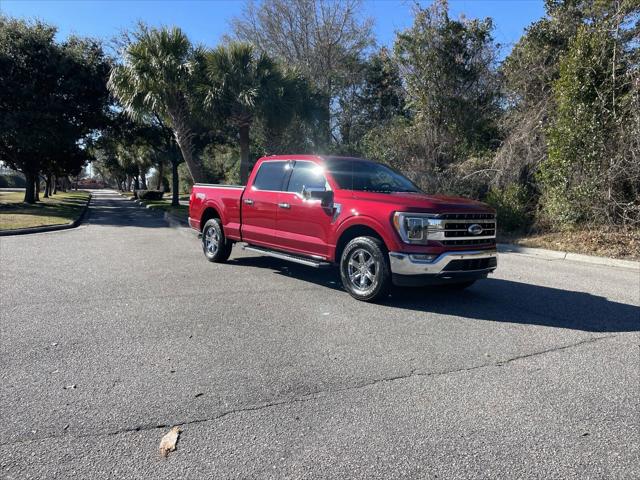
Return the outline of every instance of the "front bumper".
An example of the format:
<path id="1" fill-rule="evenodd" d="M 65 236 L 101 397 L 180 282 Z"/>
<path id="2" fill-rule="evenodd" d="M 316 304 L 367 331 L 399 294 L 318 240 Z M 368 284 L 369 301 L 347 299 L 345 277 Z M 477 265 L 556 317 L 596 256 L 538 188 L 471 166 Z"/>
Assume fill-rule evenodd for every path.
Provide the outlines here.
<path id="1" fill-rule="evenodd" d="M 478 250 L 476 251 L 455 251 L 443 253 L 431 261 L 419 259 L 416 254 L 397 252 L 390 252 L 389 254 L 393 283 L 397 285 L 423 285 L 466 281 L 485 277 L 497 268 L 497 250 Z"/>

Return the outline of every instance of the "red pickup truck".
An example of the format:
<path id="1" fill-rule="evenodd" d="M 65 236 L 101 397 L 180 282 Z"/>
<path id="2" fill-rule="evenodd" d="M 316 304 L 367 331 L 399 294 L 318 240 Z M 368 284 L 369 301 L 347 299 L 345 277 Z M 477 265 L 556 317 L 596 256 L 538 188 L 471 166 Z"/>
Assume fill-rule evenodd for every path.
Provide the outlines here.
<path id="1" fill-rule="evenodd" d="M 385 165 L 357 158 L 297 155 L 263 157 L 257 161 L 246 186 L 195 184 L 191 192 L 189 210 L 189 225 L 200 233 L 204 254 L 210 262 L 225 262 L 229 257 L 234 243 L 242 241 L 244 249 L 317 268 L 338 266 L 344 288 L 357 300 L 370 301 L 384 297 L 392 285 L 409 286 L 444 284 L 454 288 L 464 288 L 494 271 L 497 266 L 495 211 L 483 203 L 462 198 L 425 194 L 408 179 Z"/>

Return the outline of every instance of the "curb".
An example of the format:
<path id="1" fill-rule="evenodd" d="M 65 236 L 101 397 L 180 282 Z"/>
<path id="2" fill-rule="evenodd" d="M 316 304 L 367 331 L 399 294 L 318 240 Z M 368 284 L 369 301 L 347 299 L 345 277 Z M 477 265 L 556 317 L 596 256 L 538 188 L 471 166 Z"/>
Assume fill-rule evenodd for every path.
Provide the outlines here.
<path id="1" fill-rule="evenodd" d="M 178 217 L 166 211 L 165 211 L 163 215 L 163 219 L 168 223 L 170 227 L 175 228 L 187 227 L 189 226 L 187 221 L 180 217 Z M 154 209 L 149 206 L 144 204 L 141 200 L 130 197 L 125 196 L 121 194 L 124 197 L 143 208 L 154 211 L 160 209 Z"/>
<path id="2" fill-rule="evenodd" d="M 79 216 L 73 222 L 65 224 L 53 225 L 38 227 L 32 227 L 20 229 L 0 231 L 0 236 L 14 236 L 28 234 L 40 233 L 64 230 L 75 228 L 82 222 L 88 210 L 93 195 L 89 192 L 89 197 Z"/>
<path id="3" fill-rule="evenodd" d="M 498 251 L 502 253 L 509 253 L 520 254 L 550 260 L 560 260 L 569 261 L 614 267 L 631 269 L 640 271 L 640 262 L 636 261 L 594 256 L 563 251 L 558 251 L 539 248 L 524 247 L 512 244 L 497 244 Z"/>

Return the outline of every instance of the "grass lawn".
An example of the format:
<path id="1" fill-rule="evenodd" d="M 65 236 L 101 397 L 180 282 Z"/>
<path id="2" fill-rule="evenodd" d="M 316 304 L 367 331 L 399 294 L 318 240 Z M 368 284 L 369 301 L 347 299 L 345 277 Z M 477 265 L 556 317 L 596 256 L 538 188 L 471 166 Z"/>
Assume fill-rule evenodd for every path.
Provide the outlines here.
<path id="1" fill-rule="evenodd" d="M 23 204 L 24 192 L 0 192 L 0 230 L 8 230 L 43 226 L 58 225 L 72 223 L 81 214 L 90 194 L 83 191 L 71 191 L 66 193 L 61 192 L 47 199 L 41 197 L 41 201 L 33 205 Z"/>

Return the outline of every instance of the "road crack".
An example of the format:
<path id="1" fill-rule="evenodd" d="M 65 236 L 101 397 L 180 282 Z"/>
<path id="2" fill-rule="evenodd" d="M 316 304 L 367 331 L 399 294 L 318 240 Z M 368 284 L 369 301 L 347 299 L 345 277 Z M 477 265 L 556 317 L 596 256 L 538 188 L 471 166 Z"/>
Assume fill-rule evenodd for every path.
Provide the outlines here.
<path id="1" fill-rule="evenodd" d="M 162 429 L 174 426 L 186 426 L 216 421 L 228 416 L 241 413 L 258 411 L 285 405 L 291 405 L 297 403 L 302 403 L 323 398 L 339 393 L 358 390 L 384 383 L 388 383 L 418 377 L 437 377 L 495 367 L 501 367 L 515 362 L 583 346 L 616 337 L 618 335 L 605 335 L 586 339 L 570 344 L 555 347 L 494 362 L 442 371 L 426 372 L 420 372 L 414 367 L 403 373 L 391 376 L 367 381 L 335 389 L 319 390 L 294 398 L 289 398 L 256 404 L 243 406 L 223 411 L 215 415 L 168 424 L 164 423 L 153 423 L 137 425 L 104 432 L 92 432 L 74 435 L 70 433 L 53 434 L 32 438 L 0 443 L 0 447 L 22 444 L 65 437 L 76 439 L 114 436 L 129 433 L 142 432 Z"/>

